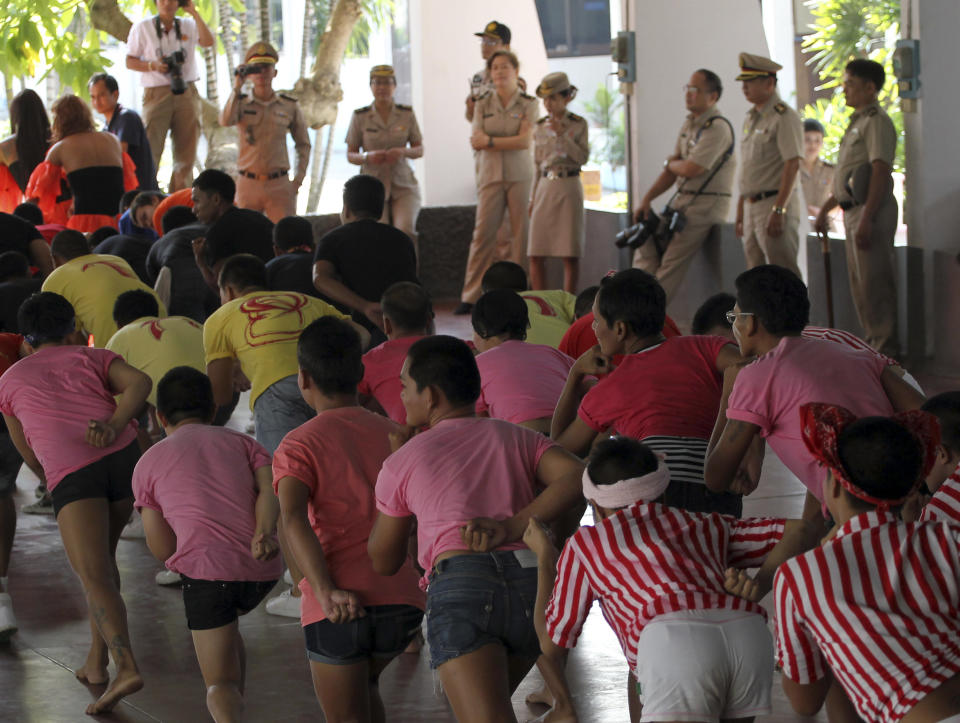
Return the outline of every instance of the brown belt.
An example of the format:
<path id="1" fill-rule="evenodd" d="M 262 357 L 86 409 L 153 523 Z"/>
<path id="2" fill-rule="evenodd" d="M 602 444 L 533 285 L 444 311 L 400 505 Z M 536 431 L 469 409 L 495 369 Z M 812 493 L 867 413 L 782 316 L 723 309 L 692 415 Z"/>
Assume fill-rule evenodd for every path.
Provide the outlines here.
<path id="1" fill-rule="evenodd" d="M 565 171 L 561 170 L 549 170 L 541 172 L 541 176 L 545 178 L 554 179 L 579 176 L 581 172 L 579 169 Z"/>
<path id="2" fill-rule="evenodd" d="M 273 180 L 282 177 L 287 176 L 288 170 L 273 172 L 275 173 L 263 174 L 252 173 L 244 170 L 239 170 L 238 173 L 243 176 L 250 179 L 264 181 Z"/>
<path id="3" fill-rule="evenodd" d="M 764 191 L 747 197 L 751 204 L 777 195 L 780 192 L 777 190 L 773 190 L 769 191 Z"/>

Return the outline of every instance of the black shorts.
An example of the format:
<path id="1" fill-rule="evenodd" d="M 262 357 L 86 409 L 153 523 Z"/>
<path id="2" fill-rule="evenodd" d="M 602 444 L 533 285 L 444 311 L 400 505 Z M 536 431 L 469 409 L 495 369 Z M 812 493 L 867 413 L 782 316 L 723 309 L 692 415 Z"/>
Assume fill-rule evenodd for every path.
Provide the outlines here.
<path id="1" fill-rule="evenodd" d="M 141 454 L 138 443 L 135 439 L 129 445 L 63 477 L 50 493 L 55 515 L 66 505 L 79 500 L 93 498 L 105 498 L 110 502 L 132 498 L 132 474 Z"/>
<path id="2" fill-rule="evenodd" d="M 188 628 L 192 630 L 205 630 L 217 628 L 231 623 L 258 606 L 276 584 L 277 580 L 263 581 L 214 581 L 193 579 L 181 574 L 182 582 L 182 592 Z"/>
<path id="3" fill-rule="evenodd" d="M 419 630 L 424 614 L 422 610 L 408 605 L 382 605 L 364 607 L 366 616 L 347 623 L 333 623 L 326 619 L 304 626 L 304 632 L 307 655 L 310 660 L 331 665 L 349 665 L 371 658 L 392 658 L 403 652 Z"/>
<path id="4" fill-rule="evenodd" d="M 16 480 L 23 462 L 19 452 L 13 443 L 9 434 L 5 430 L 0 433 L 0 497 L 12 495 L 16 489 Z"/>

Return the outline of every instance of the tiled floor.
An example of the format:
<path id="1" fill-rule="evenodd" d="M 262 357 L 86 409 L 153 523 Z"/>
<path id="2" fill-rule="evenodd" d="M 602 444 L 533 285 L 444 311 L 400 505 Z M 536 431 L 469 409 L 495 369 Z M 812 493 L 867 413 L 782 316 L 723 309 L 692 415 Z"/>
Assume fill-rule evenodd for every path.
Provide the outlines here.
<path id="1" fill-rule="evenodd" d="M 83 660 L 89 635 L 83 594 L 66 561 L 53 518 L 21 515 L 10 575 L 10 588 L 21 629 L 8 646 L 0 647 L 0 720 L 42 723 L 85 720 L 84 707 L 101 692 L 76 682 L 72 672 Z M 118 554 L 133 643 L 146 683 L 145 689 L 124 701 L 113 714 L 114 720 L 187 722 L 207 720 L 203 686 L 184 619 L 179 590 L 155 586 L 153 576 L 160 568 L 141 540 L 121 541 Z M 247 721 L 308 721 L 323 720 L 313 694 L 298 621 L 268 616 L 259 608 L 244 618 L 241 627 L 248 653 Z M 626 722 L 626 668 L 615 639 L 599 614 L 595 610 L 568 667 L 581 721 L 613 723 Z M 382 677 L 382 690 L 390 722 L 453 721 L 443 699 L 435 694 L 435 683 L 424 655 L 402 655 Z M 745 503 L 746 515 L 799 515 L 804 491 L 775 458 L 769 454 L 760 488 Z M 468 336 L 469 318 L 449 316 L 448 310 L 438 316 L 439 331 Z M 795 721 L 776 681 L 774 688 L 774 713 L 761 721 Z M 522 699 L 540 680 L 533 672 L 517 692 L 514 702 L 520 721 L 532 717 Z M 25 471 L 18 481 L 18 505 L 32 501 L 35 479 Z M 250 416 L 237 412 L 231 426 L 244 427 Z"/>

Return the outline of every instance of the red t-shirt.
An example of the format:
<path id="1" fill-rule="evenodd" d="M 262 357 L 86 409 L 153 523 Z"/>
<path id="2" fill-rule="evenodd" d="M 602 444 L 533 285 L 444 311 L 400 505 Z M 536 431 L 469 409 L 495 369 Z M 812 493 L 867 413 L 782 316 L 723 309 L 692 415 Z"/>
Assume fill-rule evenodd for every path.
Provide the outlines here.
<path id="1" fill-rule="evenodd" d="M 594 316 L 592 312 L 588 313 L 573 323 L 564 335 L 558 347 L 560 351 L 575 359 L 597 344 L 597 339 L 592 327 Z M 681 336 L 681 332 L 672 319 L 666 315 L 662 332 L 666 338 Z"/>
<path id="2" fill-rule="evenodd" d="M 639 440 L 652 436 L 690 437 L 709 440 L 717 416 L 722 388 L 722 377 L 715 364 L 720 351 L 730 343 L 726 338 L 713 336 L 690 336 L 671 338 L 644 351 L 623 357 L 615 369 L 587 393 L 581 403 L 577 416 L 598 433 L 609 429 Z"/>

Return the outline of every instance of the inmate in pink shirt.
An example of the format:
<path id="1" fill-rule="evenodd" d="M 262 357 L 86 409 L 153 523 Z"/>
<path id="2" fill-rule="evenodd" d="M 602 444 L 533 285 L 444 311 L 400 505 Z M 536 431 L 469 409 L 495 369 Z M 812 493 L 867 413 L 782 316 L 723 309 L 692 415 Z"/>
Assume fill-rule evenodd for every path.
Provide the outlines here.
<path id="1" fill-rule="evenodd" d="M 377 514 L 374 489 L 382 463 L 391 452 L 388 434 L 398 428 L 393 422 L 360 407 L 348 407 L 325 411 L 287 434 L 276 451 L 273 463 L 274 487 L 276 492 L 282 477 L 292 476 L 307 486 L 310 491 L 308 506 L 309 521 L 322 546 L 331 577 L 339 589 L 356 592 L 363 606 L 384 605 L 410 605 L 423 610 L 425 599 L 418 586 L 418 576 L 409 557 L 397 574 L 387 577 L 375 573 L 367 551 L 367 542 Z M 299 585 L 302 591 L 301 620 L 304 626 L 327 618 L 305 578 Z"/>
<path id="2" fill-rule="evenodd" d="M 390 419 L 399 424 L 406 424 L 406 411 L 400 399 L 401 384 L 400 379 L 400 371 L 409 349 L 422 336 L 414 336 L 389 340 L 372 349 L 363 355 L 364 375 L 358 387 L 359 394 L 375 398 Z"/>
<path id="3" fill-rule="evenodd" d="M 136 422 L 131 422 L 109 447 L 97 448 L 86 443 L 86 433 L 90 420 L 106 421 L 113 416 L 116 406 L 109 384 L 108 369 L 114 361 L 123 359 L 118 355 L 104 349 L 76 346 L 48 346 L 22 359 L 9 368 L 0 380 L 0 412 L 16 417 L 23 427 L 25 438 L 43 468 L 49 490 L 53 490 L 63 477 L 129 445 L 136 437 Z"/>
<path id="4" fill-rule="evenodd" d="M 264 562 L 256 560 L 251 554 L 251 542 L 256 528 L 255 505 L 258 494 L 254 473 L 256 469 L 270 465 L 270 457 L 266 450 L 250 436 L 225 428 L 199 424 L 186 424 L 146 451 L 135 468 L 133 482 L 136 508 L 150 508 L 161 514 L 176 534 L 177 550 L 166 562 L 167 568 L 195 579 L 230 581 L 264 581 L 278 579 L 284 570 L 280 556 Z"/>
<path id="5" fill-rule="evenodd" d="M 445 420 L 417 435 L 385 460 L 376 483 L 376 503 L 379 511 L 393 517 L 416 516 L 418 528 L 418 561 L 425 570 L 430 571 L 436 557 L 448 550 L 464 550 L 459 527 L 475 517 L 508 519 L 534 499 L 537 467 L 541 456 L 555 444 L 538 432 L 497 419 L 463 417 Z M 507 550 L 524 548 L 523 542 L 515 542 L 499 549 Z"/>
<path id="6" fill-rule="evenodd" d="M 481 376 L 481 394 L 476 407 L 477 413 L 487 412 L 490 417 L 507 420 L 516 424 L 531 420 L 552 417 L 557 403 L 562 393 L 569 372 L 575 360 L 551 346 L 509 340 L 475 357 Z"/>
<path id="7" fill-rule="evenodd" d="M 860 351 L 826 340 L 790 336 L 782 338 L 775 348 L 741 370 L 738 375 L 728 401 L 727 418 L 747 422 L 760 427 L 760 432 L 780 459 L 800 480 L 819 501 L 823 501 L 822 487 L 826 477 L 826 468 L 820 466 L 807 449 L 802 439 L 799 407 L 804 404 L 820 402 L 846 407 L 858 417 L 879 415 L 890 416 L 894 411 L 881 382 L 881 375 L 886 366 L 884 359 L 872 352 Z"/>

